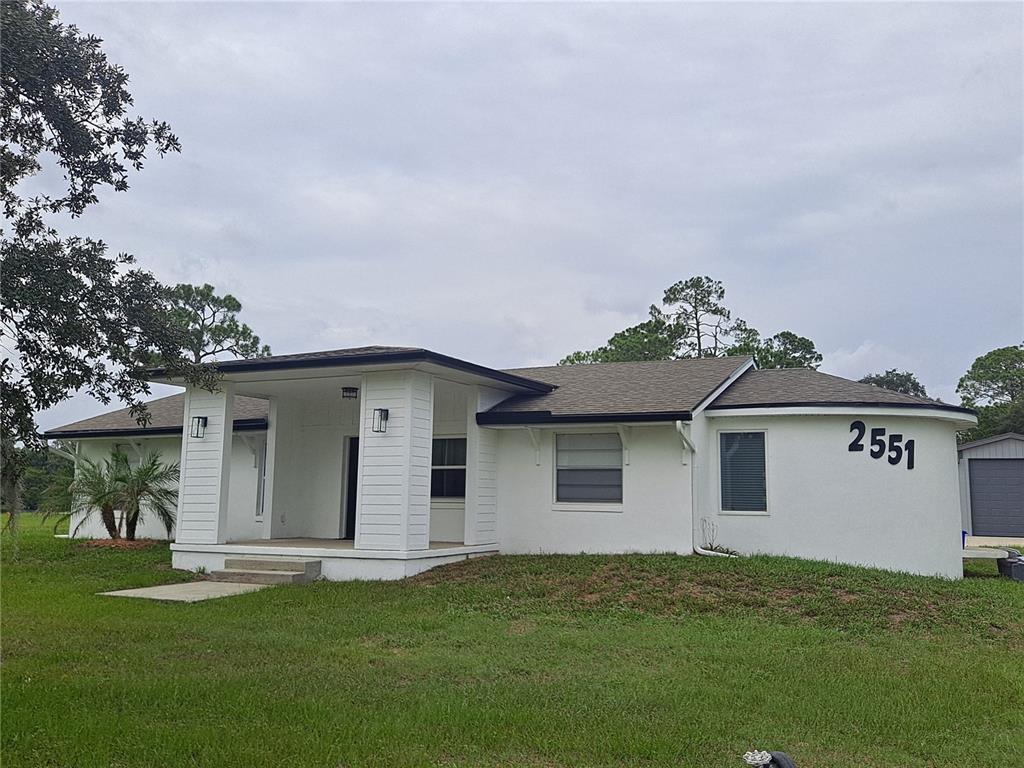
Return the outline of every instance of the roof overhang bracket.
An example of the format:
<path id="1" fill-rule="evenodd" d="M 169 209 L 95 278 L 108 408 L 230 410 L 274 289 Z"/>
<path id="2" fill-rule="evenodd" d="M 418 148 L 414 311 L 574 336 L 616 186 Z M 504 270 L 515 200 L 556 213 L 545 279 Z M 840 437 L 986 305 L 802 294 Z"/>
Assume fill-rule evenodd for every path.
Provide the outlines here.
<path id="1" fill-rule="evenodd" d="M 74 453 L 66 449 L 61 442 L 54 443 L 48 442 L 47 447 L 50 452 L 56 455 L 69 460 L 77 464 L 78 460 L 78 453 L 80 445 L 77 441 L 69 444 L 74 448 Z"/>
<path id="2" fill-rule="evenodd" d="M 525 428 L 535 452 L 535 465 L 539 467 L 541 463 L 540 450 L 540 432 L 536 428 L 530 427 L 525 427 Z"/>
<path id="3" fill-rule="evenodd" d="M 621 441 L 623 453 L 623 461 L 624 465 L 630 465 L 630 449 L 631 427 L 624 425 L 618 425 L 617 430 Z"/>
<path id="4" fill-rule="evenodd" d="M 688 433 L 687 426 L 683 421 L 677 420 L 675 423 L 675 427 L 684 448 L 682 455 L 682 462 L 685 466 L 687 456 L 686 451 L 696 454 L 697 450 Z"/>

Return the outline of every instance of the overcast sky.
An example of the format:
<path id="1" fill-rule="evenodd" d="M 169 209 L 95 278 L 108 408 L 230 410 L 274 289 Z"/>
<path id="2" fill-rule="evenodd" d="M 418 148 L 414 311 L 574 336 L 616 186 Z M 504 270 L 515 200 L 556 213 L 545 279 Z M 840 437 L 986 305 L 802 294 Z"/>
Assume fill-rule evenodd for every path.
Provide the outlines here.
<path id="1" fill-rule="evenodd" d="M 826 358 L 822 370 L 853 378 L 894 366 L 916 372 L 933 396 L 956 402 L 955 383 L 977 355 L 1024 337 L 1022 151 L 1022 5 L 959 4 L 430 5 L 245 3 L 59 3 L 63 18 L 102 38 L 109 58 L 126 69 L 139 114 L 169 121 L 182 141 L 182 154 L 151 161 L 126 193 L 107 193 L 79 224 L 118 251 L 132 252 L 164 282 L 210 282 L 242 300 L 244 318 L 278 354 L 372 344 L 417 345 L 494 367 L 549 364 L 640 320 L 671 282 L 701 273 L 725 281 L 728 307 L 766 335 L 788 328 L 813 339 Z M 80 396 L 40 417 L 45 428 L 106 410 Z"/>

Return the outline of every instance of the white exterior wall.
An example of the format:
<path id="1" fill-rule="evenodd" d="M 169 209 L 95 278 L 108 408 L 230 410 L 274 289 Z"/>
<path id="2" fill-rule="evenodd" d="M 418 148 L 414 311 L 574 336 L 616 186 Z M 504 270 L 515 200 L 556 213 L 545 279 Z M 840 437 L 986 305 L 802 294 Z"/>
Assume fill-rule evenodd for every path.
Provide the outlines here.
<path id="1" fill-rule="evenodd" d="M 257 516 L 258 456 L 266 437 L 266 432 L 234 433 L 232 440 L 227 523 L 227 541 L 260 538 L 263 530 L 263 519 Z"/>
<path id="2" fill-rule="evenodd" d="M 231 459 L 233 395 L 233 383 L 223 382 L 220 391 L 212 392 L 190 387 L 185 394 L 183 447 L 181 457 L 181 479 L 178 500 L 176 541 L 192 543 L 221 543 L 227 540 L 227 524 Z M 193 438 L 188 435 L 191 419 L 198 416 L 208 418 L 203 438 Z"/>
<path id="3" fill-rule="evenodd" d="M 968 461 L 974 459 L 1024 459 L 1024 441 L 1014 438 L 1008 438 L 965 449 L 959 452 L 958 467 L 962 529 L 972 535 L 973 529 L 971 506 L 970 481 Z"/>
<path id="4" fill-rule="evenodd" d="M 698 451 L 697 520 L 706 515 L 718 525 L 718 544 L 745 553 L 787 555 L 955 578 L 962 576 L 955 437 L 956 426 L 948 421 L 897 415 L 849 415 L 696 417 L 693 427 Z M 718 433 L 723 430 L 766 431 L 767 514 L 722 512 L 720 505 Z M 895 467 L 882 458 L 870 459 L 868 441 L 872 427 L 881 427 L 915 441 L 915 468 L 908 471 L 905 460 Z M 862 420 L 869 431 L 863 452 L 849 452 L 852 420 Z"/>
<path id="5" fill-rule="evenodd" d="M 120 438 L 84 439 L 79 441 L 79 455 L 100 464 L 110 456 L 116 445 L 133 445 L 144 458 L 154 451 L 160 456 L 160 460 L 168 465 L 180 462 L 181 439 L 177 437 L 151 438 L 140 439 L 129 437 Z M 86 515 L 76 515 L 71 518 L 69 526 L 69 534 L 75 538 L 107 538 L 107 533 L 97 510 L 88 516 L 76 533 L 76 528 Z M 137 538 L 167 539 L 168 535 L 166 529 L 156 516 L 144 513 L 136 532 Z M 130 458 L 134 458 L 137 454 L 130 447 L 123 450 Z"/>
<path id="6" fill-rule="evenodd" d="M 357 549 L 404 550 L 428 548 L 429 543 L 431 442 L 433 431 L 433 380 L 427 375 L 413 370 L 366 374 L 362 381 L 359 468 L 360 484 L 357 496 L 357 528 L 355 545 Z M 372 432 L 373 410 L 387 407 L 390 415 L 384 434 Z"/>
<path id="7" fill-rule="evenodd" d="M 266 538 L 308 537 L 315 538 L 339 538 L 342 534 L 344 514 L 344 485 L 347 476 L 346 461 L 346 438 L 359 435 L 359 401 L 341 399 L 340 392 L 331 396 L 277 398 L 273 409 L 275 450 L 268 453 L 268 464 L 273 460 L 272 482 L 270 488 L 272 499 L 269 517 L 271 528 L 264 533 Z"/>
<path id="8" fill-rule="evenodd" d="M 422 373 L 413 373 L 410 377 L 410 393 L 411 397 L 410 418 L 411 427 L 409 452 L 408 509 L 406 540 L 406 549 L 411 550 L 429 549 L 430 534 L 431 474 L 433 427 L 433 377 Z"/>
<path id="9" fill-rule="evenodd" d="M 464 524 L 464 541 L 468 544 L 496 543 L 498 539 L 498 434 L 496 430 L 479 427 L 476 422 L 476 414 L 487 410 L 508 397 L 507 392 L 478 386 L 467 400 L 466 418 L 467 422 L 467 457 L 466 512 Z"/>
<path id="10" fill-rule="evenodd" d="M 678 434 L 672 426 L 631 427 L 629 434 L 629 463 L 623 465 L 623 501 L 621 505 L 555 504 L 554 435 L 559 432 L 598 432 L 615 430 L 605 427 L 537 430 L 540 451 L 535 451 L 526 429 L 496 429 L 498 501 L 497 505 L 500 551 L 504 553 L 620 553 L 631 552 L 691 554 L 692 550 L 692 529 L 689 451 L 684 449 Z"/>
<path id="11" fill-rule="evenodd" d="M 228 540 L 258 537 L 263 526 L 255 516 L 257 471 L 255 467 L 255 457 L 249 446 L 257 444 L 265 438 L 264 432 L 253 432 L 234 435 L 231 456 L 232 465 L 229 490 Z M 178 463 L 181 458 L 181 437 L 133 437 L 86 439 L 79 440 L 79 454 L 98 463 L 109 457 L 116 444 L 134 446 L 143 457 L 155 451 L 166 464 Z M 139 538 L 168 539 L 166 530 L 156 517 L 145 513 L 136 531 Z M 107 534 L 98 514 L 94 512 L 78 531 L 76 538 L 106 538 Z M 76 516 L 71 522 L 69 531 L 73 532 L 83 516 Z M 130 456 L 138 455 L 129 447 L 125 451 Z"/>

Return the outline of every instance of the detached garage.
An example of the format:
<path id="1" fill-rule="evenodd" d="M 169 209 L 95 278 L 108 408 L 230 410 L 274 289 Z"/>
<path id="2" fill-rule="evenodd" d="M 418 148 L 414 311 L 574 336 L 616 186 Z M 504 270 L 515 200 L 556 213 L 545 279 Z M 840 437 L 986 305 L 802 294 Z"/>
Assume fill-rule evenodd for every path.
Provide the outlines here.
<path id="1" fill-rule="evenodd" d="M 1024 434 L 1008 433 L 961 445 L 958 450 L 963 526 L 969 535 L 1001 538 L 1024 539 Z"/>

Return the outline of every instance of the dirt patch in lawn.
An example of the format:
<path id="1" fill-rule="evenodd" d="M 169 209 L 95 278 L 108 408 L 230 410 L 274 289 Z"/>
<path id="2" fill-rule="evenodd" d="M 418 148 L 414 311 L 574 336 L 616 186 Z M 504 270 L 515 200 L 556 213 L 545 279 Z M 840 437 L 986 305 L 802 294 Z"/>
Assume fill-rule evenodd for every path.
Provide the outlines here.
<path id="1" fill-rule="evenodd" d="M 150 539 L 138 539 L 134 540 L 118 539 L 90 539 L 77 542 L 79 546 L 85 548 L 98 548 L 122 550 L 129 550 L 146 549 L 162 545 L 167 545 L 165 541 Z"/>

